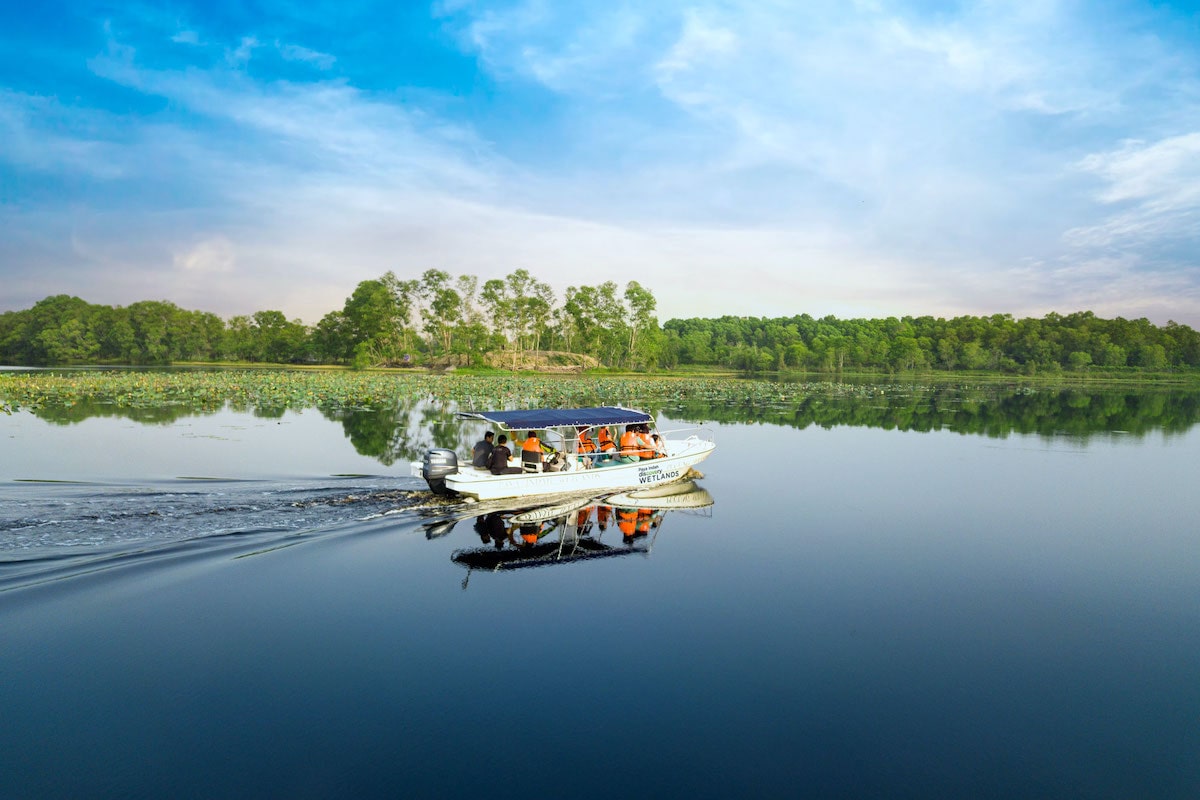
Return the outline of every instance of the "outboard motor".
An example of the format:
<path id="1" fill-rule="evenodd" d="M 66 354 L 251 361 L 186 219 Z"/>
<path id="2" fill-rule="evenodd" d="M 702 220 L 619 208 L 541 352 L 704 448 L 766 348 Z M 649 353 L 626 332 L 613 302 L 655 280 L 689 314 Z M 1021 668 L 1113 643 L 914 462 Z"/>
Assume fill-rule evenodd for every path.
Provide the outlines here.
<path id="1" fill-rule="evenodd" d="M 445 485 L 445 477 L 458 472 L 458 463 L 457 456 L 454 450 L 443 448 L 432 448 L 425 453 L 422 466 L 422 476 L 426 481 L 433 492 L 440 495 L 449 495 L 454 493 Z"/>

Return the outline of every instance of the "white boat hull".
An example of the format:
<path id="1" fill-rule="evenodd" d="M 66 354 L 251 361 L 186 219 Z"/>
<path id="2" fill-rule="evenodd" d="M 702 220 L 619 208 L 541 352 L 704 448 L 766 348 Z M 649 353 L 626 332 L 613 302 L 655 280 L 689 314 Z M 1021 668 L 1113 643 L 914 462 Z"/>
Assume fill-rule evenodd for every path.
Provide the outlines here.
<path id="1" fill-rule="evenodd" d="M 445 487 L 461 495 L 481 500 L 532 497 L 565 493 L 604 492 L 638 488 L 643 489 L 684 479 L 692 468 L 710 455 L 715 446 L 713 442 L 691 437 L 685 440 L 666 442 L 668 456 L 643 461 L 584 469 L 577 464 L 574 469 L 562 472 L 525 473 L 517 475 L 495 475 L 469 466 L 445 477 Z M 421 462 L 414 462 L 411 469 L 414 476 L 421 476 Z"/>

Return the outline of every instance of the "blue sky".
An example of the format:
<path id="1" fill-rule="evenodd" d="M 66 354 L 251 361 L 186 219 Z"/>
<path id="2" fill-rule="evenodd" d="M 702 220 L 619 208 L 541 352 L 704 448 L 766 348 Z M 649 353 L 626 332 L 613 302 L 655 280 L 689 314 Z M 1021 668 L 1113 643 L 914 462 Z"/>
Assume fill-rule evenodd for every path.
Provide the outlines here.
<path id="1" fill-rule="evenodd" d="M 21 3 L 0 0 L 0 310 L 23 308 L 49 294 L 68 293 L 109 305 L 157 298 L 227 316 L 272 308 L 311 323 L 342 304 L 357 282 L 393 270 L 404 278 L 434 267 L 491 279 L 522 266 L 560 291 L 570 285 L 637 279 L 656 293 L 661 318 L 731 314 L 864 316 L 1071 312 L 1200 323 L 1200 7 L 1182 2 L 890 2 L 867 0 L 792 2 L 372 2 Z"/>

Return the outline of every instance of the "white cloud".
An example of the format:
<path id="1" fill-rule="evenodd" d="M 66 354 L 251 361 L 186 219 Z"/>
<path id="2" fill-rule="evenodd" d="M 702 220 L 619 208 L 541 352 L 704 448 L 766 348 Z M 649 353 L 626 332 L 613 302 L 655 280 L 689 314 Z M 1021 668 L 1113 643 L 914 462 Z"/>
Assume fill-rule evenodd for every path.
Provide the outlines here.
<path id="1" fill-rule="evenodd" d="M 20 168 L 48 172 L 68 171 L 106 180 L 118 179 L 127 173 L 128 154 L 119 143 L 119 133 L 113 130 L 118 121 L 107 113 L 68 107 L 51 97 L 24 95 L 0 87 L 0 161 L 6 161 Z"/>
<path id="2" fill-rule="evenodd" d="M 1079 169 L 1103 179 L 1105 185 L 1095 198 L 1103 204 L 1119 206 L 1120 210 L 1103 219 L 1099 224 L 1076 227 L 1065 233 L 1066 241 L 1079 246 L 1127 245 L 1147 241 L 1165 243 L 1183 237 L 1200 244 L 1200 131 L 1166 138 L 1153 143 L 1135 140 L 1126 141 L 1114 150 L 1089 155 L 1078 163 Z"/>
<path id="3" fill-rule="evenodd" d="M 277 39 L 275 46 L 284 60 L 307 63 L 321 70 L 330 70 L 336 61 L 336 56 L 297 45 L 281 43 Z"/>
<path id="4" fill-rule="evenodd" d="M 1166 138 L 1150 144 L 1135 140 L 1124 142 L 1120 148 L 1110 152 L 1089 155 L 1080 162 L 1080 167 L 1105 179 L 1109 185 L 1100 195 L 1102 202 L 1111 203 L 1127 200 L 1153 200 L 1169 208 L 1195 207 L 1200 199 L 1200 131 Z"/>
<path id="5" fill-rule="evenodd" d="M 739 37 L 728 28 L 714 22 L 698 11 L 689 9 L 684 18 L 683 29 L 678 39 L 661 59 L 653 67 L 657 83 L 665 94 L 688 106 L 704 105 L 716 101 L 716 97 L 701 86 L 682 87 L 688 74 L 698 69 L 721 68 L 738 49 Z"/>
<path id="6" fill-rule="evenodd" d="M 234 271 L 237 261 L 234 244 L 225 236 L 215 236 L 196 243 L 182 250 L 176 251 L 172 257 L 176 268 L 195 273 L 230 273 Z"/>
<path id="7" fill-rule="evenodd" d="M 226 49 L 226 60 L 229 65 L 234 67 L 242 65 L 249 61 L 253 54 L 254 50 L 261 46 L 256 37 L 251 36 L 247 36 L 242 38 L 239 44 L 235 49 Z"/>
<path id="8" fill-rule="evenodd" d="M 441 190 L 483 191 L 493 184 L 488 165 L 496 163 L 487 145 L 466 128 L 401 105 L 372 97 L 340 81 L 259 84 L 239 71 L 219 70 L 209 72 L 146 69 L 127 58 L 94 58 L 90 65 L 96 74 L 146 93 L 162 96 L 190 112 L 206 118 L 234 123 L 240 130 L 239 139 L 228 143 L 229 155 L 217 156 L 226 143 L 205 137 L 201 131 L 190 134 L 216 163 L 223 163 L 250 144 L 255 162 L 248 166 L 253 170 L 269 164 L 286 164 L 292 169 L 344 171 L 369 176 L 371 181 L 396 181 L 411 186 L 437 187 Z"/>

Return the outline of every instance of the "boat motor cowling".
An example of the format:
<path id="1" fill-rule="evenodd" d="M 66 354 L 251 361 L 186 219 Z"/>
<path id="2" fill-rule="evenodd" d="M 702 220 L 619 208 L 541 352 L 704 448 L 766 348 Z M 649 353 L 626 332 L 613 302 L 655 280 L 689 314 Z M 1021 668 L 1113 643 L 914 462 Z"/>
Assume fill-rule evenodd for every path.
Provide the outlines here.
<path id="1" fill-rule="evenodd" d="M 424 456 L 422 466 L 422 475 L 434 493 L 444 495 L 448 495 L 453 493 L 445 484 L 445 477 L 458 472 L 458 459 L 454 450 L 443 448 L 434 448 L 427 451 Z"/>

